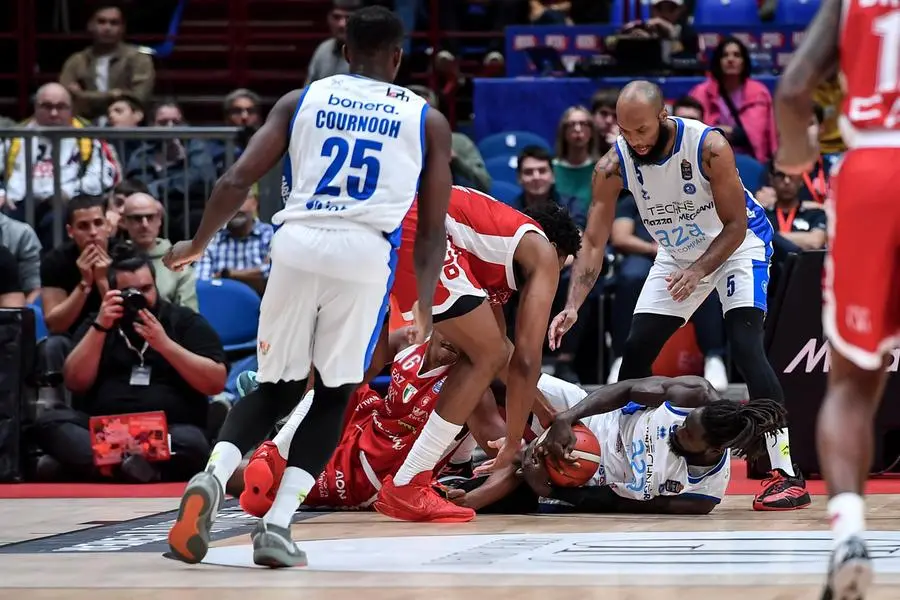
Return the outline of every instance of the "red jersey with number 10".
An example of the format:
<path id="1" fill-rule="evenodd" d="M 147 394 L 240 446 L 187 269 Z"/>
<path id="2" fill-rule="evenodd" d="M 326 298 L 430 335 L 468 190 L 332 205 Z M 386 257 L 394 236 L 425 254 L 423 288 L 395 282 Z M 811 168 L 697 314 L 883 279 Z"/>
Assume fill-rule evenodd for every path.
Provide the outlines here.
<path id="1" fill-rule="evenodd" d="M 900 3 L 896 0 L 843 0 L 842 28 L 839 46 L 840 50 L 840 66 L 845 96 L 843 101 L 841 122 L 845 140 L 853 148 L 854 130 L 891 130 L 900 132 Z M 867 145 L 874 146 L 883 144 L 876 142 Z"/>
<path id="2" fill-rule="evenodd" d="M 452 244 L 465 253 L 470 270 L 478 284 L 487 292 L 491 304 L 505 304 L 517 287 L 514 275 L 514 257 L 517 246 L 526 233 L 534 231 L 546 237 L 538 223 L 515 209 L 485 194 L 469 188 L 453 186 L 446 221 L 447 234 Z"/>

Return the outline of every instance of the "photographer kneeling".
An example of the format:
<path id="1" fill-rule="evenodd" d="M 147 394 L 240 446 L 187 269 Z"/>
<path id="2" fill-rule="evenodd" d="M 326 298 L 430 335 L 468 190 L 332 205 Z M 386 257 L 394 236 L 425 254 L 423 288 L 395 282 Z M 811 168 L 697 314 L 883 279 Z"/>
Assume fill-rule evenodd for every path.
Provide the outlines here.
<path id="1" fill-rule="evenodd" d="M 227 372 L 225 353 L 217 334 L 202 316 L 189 309 L 158 299 L 151 261 L 128 244 L 116 249 L 108 273 L 110 289 L 105 295 L 98 314 L 89 316 L 73 336 L 74 347 L 64 363 L 64 382 L 73 394 L 73 409 L 51 410 L 39 417 L 34 429 L 36 441 L 46 455 L 39 464 L 39 475 L 47 479 L 51 470 L 68 480 L 93 478 L 103 473 L 132 481 L 185 480 L 205 467 L 210 448 L 205 432 L 209 397 L 224 390 Z M 150 463 L 139 453 L 128 455 L 117 469 L 96 468 L 89 429 L 89 417 L 164 411 L 171 443 L 171 459 Z"/>

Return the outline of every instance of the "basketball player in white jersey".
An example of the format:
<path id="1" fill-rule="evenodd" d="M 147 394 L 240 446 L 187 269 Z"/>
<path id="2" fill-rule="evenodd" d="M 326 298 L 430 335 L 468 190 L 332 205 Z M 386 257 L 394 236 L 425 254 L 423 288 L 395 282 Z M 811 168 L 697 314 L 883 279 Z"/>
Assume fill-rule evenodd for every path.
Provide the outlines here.
<path id="1" fill-rule="evenodd" d="M 666 341 L 685 323 L 714 288 L 721 299 L 733 359 L 747 383 L 751 400 L 768 397 L 783 403 L 783 391 L 764 351 L 763 336 L 773 232 L 763 210 L 742 184 L 731 147 L 721 132 L 695 120 L 668 117 L 659 87 L 647 81 L 634 81 L 624 88 L 618 100 L 617 117 L 621 133 L 613 147 L 598 163 L 593 177 L 592 206 L 579 255 L 574 265 L 566 308 L 552 321 L 549 331 L 551 349 L 558 346 L 563 334 L 576 322 L 578 309 L 598 277 L 620 190 L 625 186 L 634 196 L 644 225 L 658 242 L 658 253 L 638 300 L 620 370 L 620 380 L 650 376 L 653 363 Z M 768 452 L 773 470 L 752 504 L 755 510 L 791 510 L 811 504 L 803 479 L 794 469 L 789 450 L 787 430 L 775 434 Z"/>
<path id="2" fill-rule="evenodd" d="M 765 435 L 785 426 L 785 411 L 781 404 L 772 400 L 762 400 L 748 404 L 722 399 L 709 382 L 699 377 L 651 377 L 620 382 L 602 388 L 588 395 L 572 384 L 543 382 L 540 390 L 559 412 L 546 433 L 527 449 L 523 461 L 525 479 L 543 497 L 564 501 L 580 511 L 706 514 L 722 501 L 730 478 L 731 448 L 736 455 L 754 457 L 765 453 Z M 601 443 L 601 463 L 594 477 L 582 488 L 557 488 L 549 483 L 543 458 L 548 455 L 557 461 L 569 461 L 576 439 L 571 427 L 578 422 L 585 424 Z"/>
<path id="3" fill-rule="evenodd" d="M 419 300 L 415 336 L 420 342 L 430 334 L 432 299 L 446 247 L 445 219 L 450 192 L 450 130 L 446 119 L 417 95 L 392 83 L 401 61 L 402 24 L 392 12 L 379 6 L 356 11 L 348 21 L 345 51 L 351 74 L 331 76 L 283 96 L 235 165 L 217 182 L 194 240 L 180 243 L 163 259 L 169 267 L 177 269 L 197 259 L 210 239 L 238 210 L 250 186 L 268 172 L 287 153 L 284 173 L 285 207 L 272 218 L 278 228 L 271 249 L 272 268 L 261 308 L 258 338 L 259 388 L 242 399 L 229 414 L 205 471 L 189 482 L 168 541 L 174 557 L 186 562 L 201 562 L 208 548 L 209 533 L 226 484 L 246 453 L 262 441 L 277 421 L 292 410 L 306 388 L 313 363 L 315 399 L 291 443 L 286 469 L 274 502 L 253 533 L 254 562 L 271 567 L 306 565 L 306 556 L 291 540 L 289 527 L 294 512 L 311 489 L 339 441 L 343 415 L 352 391 L 362 381 L 386 315 L 402 221 L 418 192 L 419 219 L 415 243 L 415 266 Z"/>

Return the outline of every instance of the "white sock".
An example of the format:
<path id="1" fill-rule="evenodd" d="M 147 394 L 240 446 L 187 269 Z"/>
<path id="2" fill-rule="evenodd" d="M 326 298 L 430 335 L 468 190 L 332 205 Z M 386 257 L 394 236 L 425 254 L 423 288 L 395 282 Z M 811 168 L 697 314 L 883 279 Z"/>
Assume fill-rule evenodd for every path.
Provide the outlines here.
<path id="1" fill-rule="evenodd" d="M 405 461 L 393 478 L 394 484 L 400 486 L 409 484 L 413 477 L 423 472 L 433 470 L 435 466 L 461 429 L 463 425 L 456 425 L 446 421 L 436 412 L 432 412 L 420 435 L 412 447 Z"/>
<path id="2" fill-rule="evenodd" d="M 280 456 L 286 460 L 288 457 L 291 443 L 297 429 L 310 409 L 313 399 L 314 394 L 311 390 L 303 398 L 291 414 L 286 422 L 274 437 L 273 442 L 277 447 Z"/>
<path id="3" fill-rule="evenodd" d="M 860 535 L 865 531 L 865 501 L 860 495 L 853 493 L 841 493 L 828 500 L 827 511 L 830 518 L 834 545 L 836 547 L 851 536 Z"/>
<path id="4" fill-rule="evenodd" d="M 468 434 L 464 439 L 451 457 L 449 463 L 459 465 L 469 462 L 472 458 L 473 452 L 477 446 L 477 443 L 472 435 Z"/>
<path id="5" fill-rule="evenodd" d="M 233 443 L 221 441 L 214 446 L 207 464 L 207 472 L 212 468 L 212 474 L 220 483 L 224 491 L 228 481 L 241 463 L 243 457 L 239 449 Z"/>
<path id="6" fill-rule="evenodd" d="M 265 523 L 287 528 L 290 524 L 294 514 L 315 484 L 315 478 L 303 469 L 289 466 L 285 469 L 283 478 L 272 506 L 263 518 Z"/>
<path id="7" fill-rule="evenodd" d="M 781 469 L 789 476 L 794 476 L 793 464 L 790 453 L 790 447 L 787 427 L 778 431 L 773 435 L 767 435 L 767 447 L 772 469 Z"/>

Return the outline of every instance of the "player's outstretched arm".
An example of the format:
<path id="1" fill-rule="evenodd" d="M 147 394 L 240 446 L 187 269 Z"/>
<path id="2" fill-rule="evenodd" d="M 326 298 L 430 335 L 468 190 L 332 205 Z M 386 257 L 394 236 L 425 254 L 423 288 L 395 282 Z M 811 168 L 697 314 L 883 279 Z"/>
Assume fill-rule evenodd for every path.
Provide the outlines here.
<path id="1" fill-rule="evenodd" d="M 614 146 L 598 162 L 592 175 L 592 203 L 590 208 L 586 227 L 583 233 L 581 246 L 572 267 L 566 306 L 553 320 L 548 331 L 550 349 L 554 350 L 559 347 L 562 337 L 574 324 L 577 319 L 578 310 L 595 284 L 602 268 L 605 252 L 615 214 L 616 205 L 623 183 L 618 155 Z"/>
<path id="2" fill-rule="evenodd" d="M 745 189 L 738 173 L 732 148 L 723 135 L 717 131 L 711 131 L 705 138 L 702 153 L 702 164 L 705 174 L 709 179 L 717 213 L 723 225 L 721 233 L 713 239 L 706 251 L 688 268 L 697 272 L 701 278 L 709 275 L 723 264 L 738 248 L 746 237 L 747 219 Z"/>
<path id="3" fill-rule="evenodd" d="M 436 109 L 427 109 L 425 121 L 426 153 L 418 197 L 418 221 L 414 249 L 414 264 L 418 296 L 418 315 L 427 319 L 427 328 L 430 332 L 433 297 L 446 251 L 446 234 L 445 223 L 452 182 L 450 167 L 451 153 L 451 130 L 446 118 Z"/>
<path id="4" fill-rule="evenodd" d="M 786 173 L 800 175 L 809 171 L 815 162 L 817 151 L 817 140 L 809 139 L 808 125 L 812 116 L 812 93 L 815 87 L 836 69 L 839 56 L 838 44 L 842 6 L 841 0 L 824 0 L 811 24 L 807 29 L 805 37 L 779 81 L 775 96 L 775 114 L 780 143 L 776 159 L 777 168 Z"/>
<path id="5" fill-rule="evenodd" d="M 657 496 L 647 500 L 639 500 L 618 496 L 609 486 L 590 486 L 574 488 L 566 488 L 553 486 L 548 497 L 572 504 L 574 512 L 595 513 L 669 514 L 692 515 L 708 515 L 718 504 L 714 499 L 683 495 Z"/>
<path id="6" fill-rule="evenodd" d="M 250 187 L 277 165 L 287 150 L 290 137 L 290 124 L 303 90 L 295 90 L 285 95 L 276 103 L 262 127 L 251 137 L 246 149 L 237 160 L 216 182 L 206 206 L 197 232 L 194 237 L 194 247 L 205 248 L 213 237 L 237 212 L 245 200 Z"/>

